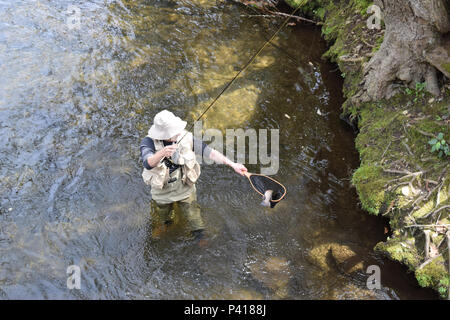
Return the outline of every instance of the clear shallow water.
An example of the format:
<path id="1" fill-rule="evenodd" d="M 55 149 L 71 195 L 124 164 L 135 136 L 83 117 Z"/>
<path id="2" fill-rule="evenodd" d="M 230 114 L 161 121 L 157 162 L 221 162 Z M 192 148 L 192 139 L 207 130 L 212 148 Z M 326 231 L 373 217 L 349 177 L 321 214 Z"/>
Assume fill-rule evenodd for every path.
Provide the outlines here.
<path id="1" fill-rule="evenodd" d="M 197 188 L 204 219 L 214 238 L 206 248 L 198 248 L 185 239 L 185 222 L 181 219 L 162 241 L 154 242 L 149 237 L 149 189 L 142 183 L 138 147 L 156 112 L 168 108 L 191 123 L 278 26 L 270 21 L 241 16 L 246 10 L 231 3 L 206 1 L 0 1 L 0 216 L 0 298 L 121 299 L 241 299 L 354 299 L 435 298 L 430 292 L 420 289 L 401 267 L 386 260 L 371 250 L 383 238 L 384 222 L 361 211 L 354 191 L 349 184 L 349 175 L 359 165 L 352 134 L 339 119 L 341 81 L 337 70 L 319 58 L 326 48 L 318 30 L 303 26 L 284 30 L 243 75 L 221 98 L 203 120 L 206 128 L 272 128 L 280 130 L 280 170 L 276 176 L 288 189 L 288 196 L 272 211 L 259 206 L 260 200 L 245 181 L 226 167 L 205 165 Z M 354 265 L 362 267 L 349 277 L 330 262 L 329 246 L 347 247 L 357 252 Z M 366 289 L 366 267 L 372 264 L 380 265 L 383 289 L 374 292 Z M 82 290 L 68 290 L 66 268 L 73 264 L 80 265 L 82 274 Z M 70 29 L 67 21 L 70 4 L 80 8 L 80 28 Z M 248 165 L 250 171 L 260 171 L 257 165 Z"/>

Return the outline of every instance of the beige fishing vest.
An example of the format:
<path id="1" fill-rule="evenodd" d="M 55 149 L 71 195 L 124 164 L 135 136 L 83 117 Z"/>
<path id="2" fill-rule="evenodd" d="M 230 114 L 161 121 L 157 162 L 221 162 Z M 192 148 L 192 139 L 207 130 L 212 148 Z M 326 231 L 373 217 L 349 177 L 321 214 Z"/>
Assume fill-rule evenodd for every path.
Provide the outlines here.
<path id="1" fill-rule="evenodd" d="M 174 158 L 173 162 L 182 166 L 176 170 L 181 170 L 182 174 L 181 179 L 182 183 L 192 187 L 199 178 L 201 172 L 199 163 L 197 162 L 195 154 L 193 150 L 193 135 L 189 132 L 183 131 L 179 137 L 183 137 L 185 133 L 186 135 L 181 141 L 177 151 L 178 155 L 172 156 Z M 169 179 L 169 169 L 162 160 L 158 164 L 158 165 L 150 170 L 144 168 L 142 175 L 145 184 L 150 185 L 152 189 L 158 189 L 160 190 L 167 186 L 167 183 Z M 159 140 L 153 139 L 156 152 L 164 148 L 163 141 Z"/>

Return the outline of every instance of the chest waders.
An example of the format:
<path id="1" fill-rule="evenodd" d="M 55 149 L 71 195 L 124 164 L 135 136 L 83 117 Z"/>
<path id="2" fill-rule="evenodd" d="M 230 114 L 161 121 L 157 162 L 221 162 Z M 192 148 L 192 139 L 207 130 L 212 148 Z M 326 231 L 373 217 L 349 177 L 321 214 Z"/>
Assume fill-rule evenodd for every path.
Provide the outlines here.
<path id="1" fill-rule="evenodd" d="M 201 214 L 201 209 L 197 202 L 195 184 L 191 185 L 185 184 L 182 181 L 182 173 L 183 167 L 181 166 L 172 172 L 166 185 L 161 189 L 151 189 L 152 198 L 151 205 L 152 227 L 152 237 L 157 238 L 161 232 L 165 231 L 173 222 L 177 213 L 185 217 L 190 231 L 204 230 L 205 226 Z"/>

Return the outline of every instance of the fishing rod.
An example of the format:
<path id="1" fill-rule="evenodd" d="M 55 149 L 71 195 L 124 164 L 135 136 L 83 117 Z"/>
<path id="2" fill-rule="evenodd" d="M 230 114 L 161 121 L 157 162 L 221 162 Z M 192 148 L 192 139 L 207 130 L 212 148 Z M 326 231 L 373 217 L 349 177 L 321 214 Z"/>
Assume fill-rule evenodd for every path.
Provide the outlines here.
<path id="1" fill-rule="evenodd" d="M 286 196 L 286 187 L 274 179 L 261 174 L 257 174 L 248 172 L 244 173 L 254 190 L 258 193 L 263 196 L 263 201 L 261 204 L 264 206 L 269 206 L 272 208 Z M 176 142 L 180 143 L 185 136 L 191 131 L 195 123 L 201 119 L 211 108 L 220 97 L 249 66 L 263 50 L 277 35 L 287 24 L 288 22 L 301 6 L 302 5 L 298 5 L 277 30 L 259 49 L 244 66 L 241 70 L 239 70 L 233 78 L 227 84 L 197 119 L 184 134 L 181 139 Z"/>
<path id="2" fill-rule="evenodd" d="M 187 133 L 191 131 L 195 123 L 199 121 L 209 110 L 226 90 L 231 86 L 241 73 L 243 73 L 256 58 L 264 49 L 277 35 L 287 24 L 288 22 L 301 6 L 300 3 L 293 11 L 285 20 L 283 23 L 271 37 L 271 38 L 264 43 L 259 49 L 249 60 L 239 72 L 233 77 L 216 97 L 197 119 L 193 123 L 182 137 L 182 138 L 176 142 L 180 143 L 183 138 L 187 135 Z"/>

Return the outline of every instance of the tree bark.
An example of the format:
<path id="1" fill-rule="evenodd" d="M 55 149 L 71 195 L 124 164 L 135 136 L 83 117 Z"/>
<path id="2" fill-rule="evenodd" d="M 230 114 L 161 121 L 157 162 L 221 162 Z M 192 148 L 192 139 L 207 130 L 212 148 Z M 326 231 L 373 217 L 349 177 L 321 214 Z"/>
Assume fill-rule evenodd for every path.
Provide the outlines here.
<path id="1" fill-rule="evenodd" d="M 383 18 L 386 28 L 383 42 L 379 50 L 364 67 L 365 80 L 362 84 L 363 88 L 355 98 L 356 103 L 390 98 L 404 85 L 414 88 L 416 83 L 426 81 L 426 90 L 435 95 L 440 94 L 435 68 L 427 62 L 424 56 L 426 50 L 440 45 L 444 34 L 450 31 L 450 25 L 448 11 L 448 5 L 445 0 L 374 0 L 375 4 L 380 7 L 383 13 Z"/>

